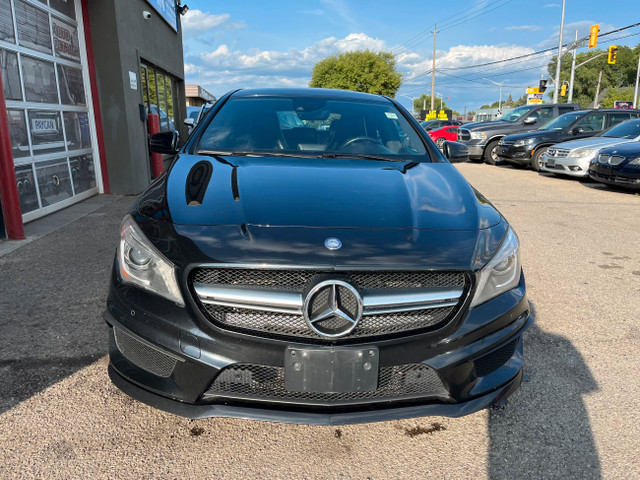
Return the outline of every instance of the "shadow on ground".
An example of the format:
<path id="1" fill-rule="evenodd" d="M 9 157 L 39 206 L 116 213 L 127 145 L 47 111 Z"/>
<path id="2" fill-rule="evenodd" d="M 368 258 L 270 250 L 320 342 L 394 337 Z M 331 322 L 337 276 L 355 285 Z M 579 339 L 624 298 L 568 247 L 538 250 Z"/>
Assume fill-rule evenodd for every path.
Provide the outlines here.
<path id="1" fill-rule="evenodd" d="M 489 452 L 489 478 L 544 478 L 601 479 L 600 462 L 584 401 L 585 395 L 597 391 L 598 386 L 581 355 L 568 339 L 561 336 L 544 332 L 535 323 L 525 335 L 525 373 L 529 379 L 510 399 L 504 409 L 491 409 L 489 416 L 490 447 Z"/>
<path id="2" fill-rule="evenodd" d="M 102 316 L 105 305 L 108 282 L 122 218 L 134 200 L 127 197 L 107 205 L 54 232 L 0 257 L 0 377 L 2 385 L 0 392 L 0 414 L 31 396 L 93 362 L 107 353 L 107 331 Z"/>

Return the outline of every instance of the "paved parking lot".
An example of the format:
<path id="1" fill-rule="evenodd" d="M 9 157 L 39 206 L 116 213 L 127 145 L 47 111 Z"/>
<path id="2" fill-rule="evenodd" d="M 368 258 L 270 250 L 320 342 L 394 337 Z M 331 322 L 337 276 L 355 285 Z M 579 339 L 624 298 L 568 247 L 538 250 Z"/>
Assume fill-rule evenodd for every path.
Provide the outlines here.
<path id="1" fill-rule="evenodd" d="M 106 327 L 101 318 L 119 223 L 133 198 L 120 198 L 81 219 L 0 258 L 0 478 L 106 478 L 121 479 L 164 478 L 452 478 L 640 478 L 640 444 L 638 440 L 640 348 L 640 245 L 640 195 L 612 191 L 599 185 L 542 176 L 531 171 L 464 163 L 458 169 L 506 215 L 520 236 L 529 296 L 537 322 L 525 337 L 526 373 L 529 379 L 502 410 L 483 411 L 461 419 L 426 418 L 342 427 L 299 426 L 226 419 L 188 420 L 157 411 L 128 398 L 111 385 L 106 373 Z"/>

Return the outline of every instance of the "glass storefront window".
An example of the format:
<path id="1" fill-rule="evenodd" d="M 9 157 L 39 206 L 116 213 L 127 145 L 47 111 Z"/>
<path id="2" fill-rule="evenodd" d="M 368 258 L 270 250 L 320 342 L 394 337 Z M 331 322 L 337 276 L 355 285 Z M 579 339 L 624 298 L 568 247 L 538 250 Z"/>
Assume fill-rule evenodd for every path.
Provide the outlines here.
<path id="1" fill-rule="evenodd" d="M 66 158 L 42 162 L 36 164 L 36 173 L 42 206 L 48 206 L 69 198 L 73 196 L 68 164 Z"/>
<path id="2" fill-rule="evenodd" d="M 60 112 L 55 111 L 37 110 L 29 110 L 28 113 L 32 147 L 34 155 L 53 152 L 64 151 L 65 147 Z"/>
<path id="3" fill-rule="evenodd" d="M 18 35 L 18 41 L 21 46 L 48 53 L 52 53 L 52 47 L 49 23 L 49 15 L 44 11 L 32 6 L 21 0 L 15 0 L 16 18 L 16 24 Z"/>
<path id="4" fill-rule="evenodd" d="M 91 155 L 84 155 L 82 156 L 74 157 L 70 158 L 70 166 L 74 189 L 76 195 L 80 193 L 95 187 L 96 186 L 93 156 Z"/>
<path id="5" fill-rule="evenodd" d="M 24 111 L 20 110 L 13 110 L 7 109 L 7 114 L 9 123 L 10 139 L 13 158 L 17 158 L 24 157 L 29 155 L 29 149 Z"/>
<path id="6" fill-rule="evenodd" d="M 167 75 L 165 78 L 166 85 L 167 107 L 167 112 L 169 120 L 169 130 L 174 130 L 174 119 L 173 96 L 172 79 Z"/>
<path id="7" fill-rule="evenodd" d="M 24 81 L 26 100 L 31 102 L 50 103 L 58 104 L 58 97 L 54 67 L 52 63 L 22 55 L 21 58 Z"/>
<path id="8" fill-rule="evenodd" d="M 0 0 L 0 40 L 11 43 L 15 43 L 14 32 L 12 18 L 11 5 L 10 0 Z"/>
<path id="9" fill-rule="evenodd" d="M 50 7 L 54 9 L 62 14 L 75 20 L 76 19 L 75 12 L 75 6 L 73 0 L 49 0 Z"/>
<path id="10" fill-rule="evenodd" d="M 164 76 L 158 72 L 156 75 L 156 81 L 158 93 L 158 99 L 160 122 L 160 128 L 163 132 L 168 129 L 168 123 L 166 103 L 165 86 Z"/>
<path id="11" fill-rule="evenodd" d="M 82 70 L 62 65 L 57 65 L 58 73 L 58 77 L 60 85 L 60 96 L 62 104 L 71 105 L 75 105 L 86 106 L 86 101 L 82 74 Z"/>
<path id="12" fill-rule="evenodd" d="M 24 214 L 38 209 L 39 207 L 36 190 L 36 185 L 33 173 L 32 165 L 24 165 L 15 167 L 18 195 L 19 193 L 20 205 L 22 214 Z"/>
<path id="13" fill-rule="evenodd" d="M 86 113 L 64 112 L 64 125 L 67 143 L 67 147 L 69 151 L 87 148 L 91 147 L 90 137 L 88 116 Z"/>
<path id="14" fill-rule="evenodd" d="M 22 96 L 18 64 L 18 58 L 16 53 L 0 49 L 0 69 L 2 77 L 4 95 L 6 100 L 21 100 Z"/>

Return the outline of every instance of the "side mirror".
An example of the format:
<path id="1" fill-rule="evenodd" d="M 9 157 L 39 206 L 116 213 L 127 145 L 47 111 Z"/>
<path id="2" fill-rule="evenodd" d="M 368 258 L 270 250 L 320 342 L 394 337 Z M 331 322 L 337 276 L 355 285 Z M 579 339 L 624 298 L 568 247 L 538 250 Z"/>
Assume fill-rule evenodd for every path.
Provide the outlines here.
<path id="1" fill-rule="evenodd" d="M 460 163 L 469 161 L 469 156 L 468 149 L 467 145 L 459 142 L 445 141 L 443 145 L 443 153 L 446 158 L 452 163 Z"/>
<path id="2" fill-rule="evenodd" d="M 526 125 L 531 125 L 537 123 L 537 118 L 535 117 L 528 117 L 524 120 L 523 124 Z"/>
<path id="3" fill-rule="evenodd" d="M 195 124 L 195 120 L 193 118 L 189 117 L 184 120 L 184 125 L 188 126 L 189 128 L 193 128 Z"/>
<path id="4" fill-rule="evenodd" d="M 179 135 L 178 131 L 170 131 L 166 132 L 162 132 L 152 135 L 150 141 L 150 148 L 151 152 L 156 153 L 172 155 L 177 153 L 178 149 Z"/>
<path id="5" fill-rule="evenodd" d="M 581 133 L 584 132 L 584 129 L 580 127 L 576 127 L 576 128 L 571 129 L 569 133 L 571 134 L 569 135 L 576 135 Z"/>

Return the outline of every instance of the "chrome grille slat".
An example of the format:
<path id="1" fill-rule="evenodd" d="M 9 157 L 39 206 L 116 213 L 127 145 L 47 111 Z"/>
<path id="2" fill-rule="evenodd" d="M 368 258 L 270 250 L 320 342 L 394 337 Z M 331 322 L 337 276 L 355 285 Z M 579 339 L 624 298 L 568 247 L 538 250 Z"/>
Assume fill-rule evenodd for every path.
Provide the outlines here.
<path id="1" fill-rule="evenodd" d="M 307 340 L 327 340 L 309 327 L 302 313 L 306 293 L 321 280 L 330 277 L 342 279 L 357 288 L 362 298 L 363 316 L 355 329 L 345 336 L 345 340 L 393 334 L 436 327 L 453 318 L 464 298 L 468 283 L 463 272 L 391 271 L 374 272 L 368 271 L 335 272 L 319 270 L 291 270 L 272 268 L 224 268 L 203 266 L 195 269 L 192 275 L 192 286 L 206 316 L 220 327 L 245 333 L 274 338 L 301 338 Z"/>
<path id="2" fill-rule="evenodd" d="M 560 158 L 566 158 L 569 154 L 570 151 L 567 149 L 558 148 L 554 147 L 550 147 L 548 150 L 548 155 L 549 157 Z"/>

